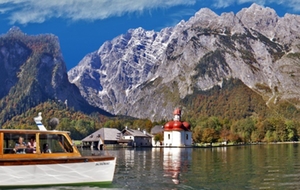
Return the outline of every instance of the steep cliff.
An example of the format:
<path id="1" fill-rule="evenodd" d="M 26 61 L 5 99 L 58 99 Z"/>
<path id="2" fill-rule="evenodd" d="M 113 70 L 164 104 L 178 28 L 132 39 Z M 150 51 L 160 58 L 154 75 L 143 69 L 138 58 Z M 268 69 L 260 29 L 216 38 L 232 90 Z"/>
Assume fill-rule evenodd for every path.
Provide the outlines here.
<path id="1" fill-rule="evenodd" d="M 99 111 L 105 114 L 109 114 L 101 109 L 90 106 L 87 102 L 81 95 L 77 87 L 69 82 L 65 64 L 60 50 L 58 38 L 55 36 L 50 34 L 34 36 L 30 36 L 23 33 L 17 28 L 13 27 L 7 34 L 0 36 L 0 82 L 2 85 L 0 89 L 0 124 L 1 124 L 15 115 L 23 113 L 28 109 L 48 100 L 54 100 L 64 102 L 68 107 L 85 112 Z"/>
<path id="2" fill-rule="evenodd" d="M 260 95 L 266 106 L 271 107 L 282 101 L 288 101 L 297 107 L 299 106 L 299 69 L 300 53 L 299 49 L 300 39 L 299 29 L 300 16 L 287 14 L 283 17 L 279 17 L 273 9 L 262 7 L 255 4 L 236 13 L 225 13 L 218 15 L 206 8 L 200 10 L 191 18 L 187 21 L 182 21 L 172 28 L 165 28 L 159 32 L 147 31 L 140 28 L 130 30 L 125 34 L 117 37 L 111 41 L 105 42 L 98 50 L 89 54 L 74 68 L 68 72 L 69 80 L 79 87 L 81 93 L 87 100 L 91 104 L 114 114 L 128 115 L 140 118 L 163 119 L 170 116 L 175 106 L 187 106 L 183 103 L 186 98 L 203 91 L 208 91 L 218 86 L 222 89 L 223 84 L 233 79 L 241 82 L 254 93 Z"/>

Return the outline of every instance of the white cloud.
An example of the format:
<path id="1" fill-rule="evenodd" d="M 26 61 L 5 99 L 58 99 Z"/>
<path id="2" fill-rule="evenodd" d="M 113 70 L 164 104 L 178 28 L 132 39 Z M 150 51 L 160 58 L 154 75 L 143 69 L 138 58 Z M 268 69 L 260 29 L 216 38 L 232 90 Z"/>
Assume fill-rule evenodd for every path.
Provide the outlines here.
<path id="1" fill-rule="evenodd" d="M 300 1 L 298 0 L 212 0 L 214 1 L 213 6 L 217 8 L 223 8 L 236 5 L 238 4 L 251 3 L 255 3 L 261 5 L 274 4 L 283 6 L 296 12 L 299 12 L 300 10 Z"/>
<path id="2" fill-rule="evenodd" d="M 87 20 L 91 21 L 95 20 L 104 19 L 115 16 L 121 16 L 130 13 L 142 13 L 145 11 L 151 11 L 152 9 L 163 8 L 168 8 L 181 5 L 193 5 L 197 2 L 201 4 L 207 4 L 207 0 L 0 0 L 0 13 L 9 20 L 10 24 L 16 24 L 41 23 L 51 18 L 60 18 L 74 21 L 83 20 Z M 216 8 L 223 8 L 237 5 L 245 3 L 256 3 L 261 5 L 276 4 L 297 12 L 300 12 L 300 0 L 212 0 L 209 4 Z M 175 17 L 175 20 L 180 19 Z"/>
<path id="3" fill-rule="evenodd" d="M 192 5 L 196 3 L 196 0 L 0 0 L 0 14 L 7 14 L 11 24 L 20 23 L 20 24 L 35 23 L 41 23 L 50 18 L 60 18 L 69 19 L 74 21 L 81 20 L 94 20 L 103 19 L 114 16 L 120 16 L 129 13 L 137 12 L 141 12 L 157 8 L 168 8 L 173 6 L 184 5 Z"/>

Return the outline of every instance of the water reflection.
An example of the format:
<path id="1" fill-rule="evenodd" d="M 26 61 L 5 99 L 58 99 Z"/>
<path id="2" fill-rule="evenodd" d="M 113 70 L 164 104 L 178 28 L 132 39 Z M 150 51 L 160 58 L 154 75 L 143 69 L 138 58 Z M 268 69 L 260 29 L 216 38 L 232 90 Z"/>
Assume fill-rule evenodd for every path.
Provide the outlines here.
<path id="1" fill-rule="evenodd" d="M 180 182 L 180 173 L 182 172 L 186 172 L 188 169 L 188 164 L 190 160 L 191 162 L 191 153 L 192 149 L 190 148 L 164 148 L 163 151 L 164 152 L 163 157 L 164 162 L 163 163 L 164 172 L 164 176 L 170 176 L 174 184 L 179 184 Z"/>
<path id="2" fill-rule="evenodd" d="M 127 189 L 225 189 L 223 190 L 232 189 L 297 189 L 300 184 L 299 178 L 300 176 L 300 164 L 298 164 L 300 157 L 300 147 L 296 144 L 280 144 L 276 145 L 266 145 L 244 146 L 228 147 L 206 148 L 152 148 L 120 149 L 110 150 L 109 153 L 117 157 L 117 166 L 113 183 L 110 188 Z"/>

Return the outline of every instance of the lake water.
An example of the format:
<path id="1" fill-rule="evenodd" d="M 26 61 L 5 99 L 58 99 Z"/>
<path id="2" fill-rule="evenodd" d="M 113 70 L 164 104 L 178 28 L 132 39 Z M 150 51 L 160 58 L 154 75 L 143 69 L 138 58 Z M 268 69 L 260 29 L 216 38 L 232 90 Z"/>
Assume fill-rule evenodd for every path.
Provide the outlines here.
<path id="1" fill-rule="evenodd" d="M 261 145 L 239 146 L 212 148 L 133 148 L 115 149 L 107 150 L 106 153 L 117 157 L 117 165 L 113 182 L 112 184 L 104 187 L 57 187 L 48 189 L 161 189 L 214 190 L 218 190 L 265 189 L 300 189 L 300 144 L 296 143 L 290 144 L 277 144 Z"/>
<path id="2" fill-rule="evenodd" d="M 110 151 L 110 153 L 118 157 L 117 166 L 114 180 L 111 188 L 144 189 L 228 189 L 232 190 L 235 189 L 239 190 L 244 189 L 300 189 L 300 144 L 271 144 L 267 145 L 239 146 L 232 147 L 210 148 L 173 148 L 121 149 Z"/>

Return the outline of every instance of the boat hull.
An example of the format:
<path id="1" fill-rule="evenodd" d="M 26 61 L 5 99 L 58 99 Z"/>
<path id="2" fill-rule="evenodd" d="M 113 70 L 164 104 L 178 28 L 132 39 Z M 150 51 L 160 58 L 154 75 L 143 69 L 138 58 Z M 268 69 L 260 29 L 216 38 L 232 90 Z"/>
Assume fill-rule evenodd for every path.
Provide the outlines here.
<path id="1" fill-rule="evenodd" d="M 12 160 L 10 161 L 6 160 L 6 164 L 0 163 L 0 187 L 16 187 L 37 186 L 72 185 L 79 185 L 90 184 L 94 185 L 101 184 L 108 184 L 112 182 L 115 170 L 116 158 L 108 159 L 104 159 L 84 158 L 72 159 L 67 158 L 63 159 L 50 159 L 30 160 L 32 161 L 26 160 Z M 26 164 L 19 164 L 24 163 Z"/>

